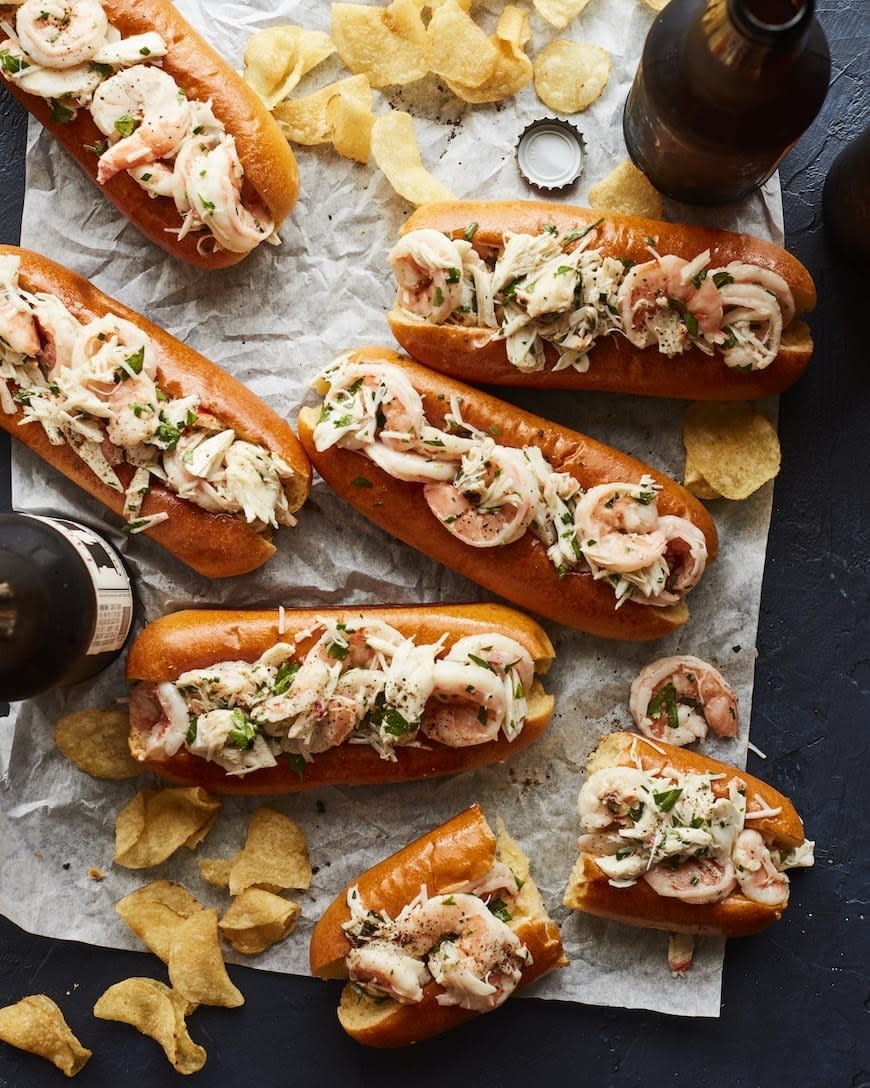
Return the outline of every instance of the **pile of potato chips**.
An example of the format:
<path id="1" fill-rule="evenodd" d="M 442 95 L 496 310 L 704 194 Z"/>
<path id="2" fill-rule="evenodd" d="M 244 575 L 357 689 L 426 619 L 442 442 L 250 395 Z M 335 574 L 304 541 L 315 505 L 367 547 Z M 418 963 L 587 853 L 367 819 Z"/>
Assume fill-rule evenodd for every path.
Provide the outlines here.
<path id="1" fill-rule="evenodd" d="M 232 858 L 202 859 L 199 869 L 208 883 L 227 890 L 232 899 L 221 917 L 180 884 L 161 879 L 133 891 L 114 905 L 118 914 L 144 945 L 166 965 L 170 985 L 151 977 L 129 977 L 107 988 L 92 1010 L 97 1018 L 128 1023 L 157 1042 L 177 1072 L 188 1075 L 203 1068 L 207 1052 L 188 1034 L 187 1019 L 201 1004 L 233 1008 L 244 1004 L 244 998 L 227 973 L 220 942 L 222 937 L 238 952 L 254 956 L 293 932 L 302 907 L 279 893 L 288 889 L 304 890 L 310 887 L 312 874 L 305 837 L 299 827 L 282 812 L 262 806 L 252 813 L 244 845 Z M 140 870 L 161 864 L 182 846 L 194 850 L 209 832 L 217 817 L 221 803 L 200 788 L 143 789 L 120 811 L 116 823 L 116 864 Z M 58 1006 L 46 995 L 34 995 L 0 1010 L 0 1040 L 48 1059 L 69 1076 L 76 1075 L 92 1055 L 71 1032 Z M 103 721 L 111 728 L 116 711 L 81 711 L 59 722 L 56 734 L 75 755 L 75 762 L 106 771 L 106 761 L 93 757 L 89 751 L 101 745 L 95 723 Z M 76 725 L 84 723 L 79 744 L 73 741 Z"/>
<path id="2" fill-rule="evenodd" d="M 290 142 L 302 145 L 331 144 L 339 154 L 364 164 L 372 156 L 397 192 L 414 204 L 452 198 L 452 193 L 426 170 L 421 160 L 410 114 L 397 109 L 375 116 L 372 89 L 408 86 L 434 73 L 459 100 L 474 105 L 502 102 L 532 83 L 540 99 L 551 109 L 567 115 L 585 110 L 603 93 L 611 71 L 610 55 L 598 45 L 561 39 L 548 43 L 532 61 L 526 51 L 532 36 L 528 9 L 505 4 L 490 35 L 471 14 L 472 0 L 394 0 L 386 5 L 332 3 L 331 35 L 297 26 L 272 27 L 255 33 L 244 51 L 244 76 L 273 114 Z M 351 75 L 303 97 L 290 97 L 303 76 L 336 52 Z M 533 0 L 536 11 L 550 25 L 562 31 L 586 6 L 589 0 Z"/>

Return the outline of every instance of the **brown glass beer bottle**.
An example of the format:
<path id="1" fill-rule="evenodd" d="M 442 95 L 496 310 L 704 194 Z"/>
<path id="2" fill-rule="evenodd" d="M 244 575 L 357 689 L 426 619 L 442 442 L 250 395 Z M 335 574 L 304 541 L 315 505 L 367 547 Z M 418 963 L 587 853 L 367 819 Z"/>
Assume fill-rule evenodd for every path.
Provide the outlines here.
<path id="1" fill-rule="evenodd" d="M 636 76 L 626 103 L 623 122 L 625 140 L 632 160 L 661 192 L 675 199 L 698 204 L 718 204 L 740 199 L 764 183 L 818 113 L 829 85 L 830 59 L 825 35 L 814 17 L 814 0 L 671 0 L 649 30 Z"/>
<path id="2" fill-rule="evenodd" d="M 14 702 L 58 686 L 70 684 L 90 678 L 113 662 L 122 650 L 133 620 L 134 604 L 129 577 L 115 549 L 91 529 L 65 519 L 13 513 L 0 515 L 0 700 Z"/>

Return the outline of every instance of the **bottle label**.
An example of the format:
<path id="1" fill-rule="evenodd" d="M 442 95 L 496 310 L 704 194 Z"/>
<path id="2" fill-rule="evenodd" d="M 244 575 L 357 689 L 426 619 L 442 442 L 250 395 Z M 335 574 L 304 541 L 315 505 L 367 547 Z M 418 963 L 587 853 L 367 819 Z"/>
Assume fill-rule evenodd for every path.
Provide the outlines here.
<path id="1" fill-rule="evenodd" d="M 95 628 L 86 656 L 118 651 L 123 646 L 129 632 L 133 617 L 133 598 L 128 575 L 114 549 L 96 533 L 86 527 L 64 519 L 43 517 L 29 514 L 27 516 L 49 525 L 63 536 L 76 550 L 83 562 L 93 586 L 97 608 Z"/>

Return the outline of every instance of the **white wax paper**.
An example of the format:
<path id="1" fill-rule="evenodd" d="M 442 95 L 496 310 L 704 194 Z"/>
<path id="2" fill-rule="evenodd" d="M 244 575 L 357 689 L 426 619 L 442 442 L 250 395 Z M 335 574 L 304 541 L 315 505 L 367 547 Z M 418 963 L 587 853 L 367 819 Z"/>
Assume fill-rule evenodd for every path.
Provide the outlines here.
<path id="1" fill-rule="evenodd" d="M 297 933 L 254 961 L 228 953 L 228 958 L 277 971 L 307 973 L 307 934 L 326 904 L 356 873 L 477 800 L 492 820 L 500 814 L 534 860 L 534 875 L 563 932 L 571 967 L 552 974 L 531 990 L 534 996 L 691 1015 L 718 1016 L 723 944 L 703 939 L 688 979 L 672 980 L 665 966 L 666 936 L 569 914 L 560 905 L 579 830 L 575 801 L 586 757 L 602 732 L 630 726 L 627 689 L 639 669 L 653 658 L 683 650 L 719 664 L 738 694 L 743 724 L 737 741 L 707 743 L 709 753 L 742 765 L 747 741 L 759 601 L 772 490 L 770 484 L 744 503 L 715 503 L 721 556 L 690 597 L 691 621 L 680 632 L 654 645 L 610 643 L 547 623 L 558 656 L 546 685 L 556 694 L 556 716 L 546 737 L 506 765 L 442 780 L 377 788 L 337 788 L 266 800 L 305 828 L 316 873 Z M 378 168 L 342 160 L 328 148 L 299 148 L 302 193 L 277 249 L 263 245 L 244 262 L 223 272 L 207 273 L 181 265 L 144 240 L 105 200 L 35 121 L 30 131 L 22 244 L 61 261 L 232 371 L 292 422 L 316 372 L 343 349 L 391 341 L 385 317 L 394 293 L 384 256 L 411 208 L 393 192 Z M 147 780 L 113 783 L 91 780 L 66 761 L 52 745 L 52 725 L 62 712 L 108 704 L 126 692 L 121 660 L 96 681 L 24 703 L 0 731 L 0 910 L 28 931 L 128 949 L 142 947 L 112 910 L 117 899 L 154 878 L 178 879 L 209 905 L 226 907 L 227 896 L 201 881 L 195 857 L 185 850 L 152 872 L 133 872 L 113 865 L 113 826 L 119 810 Z M 136 578 L 141 623 L 183 606 L 251 607 L 483 600 L 484 591 L 370 526 L 317 479 L 296 528 L 278 533 L 279 554 L 256 574 L 218 583 L 199 577 L 144 537 L 127 538 L 100 506 L 21 448 L 14 455 L 14 498 L 17 509 L 55 512 L 96 525 L 120 548 Z M 526 123 L 548 113 L 530 86 L 513 101 L 466 108 L 429 77 L 414 86 L 376 95 L 378 113 L 392 105 L 413 112 L 424 163 L 461 198 L 537 197 L 517 172 L 513 149 Z M 614 65 L 604 96 L 575 120 L 589 150 L 584 176 L 557 198 L 583 205 L 588 189 L 624 157 L 620 113 L 653 13 L 638 0 L 594 0 L 566 31 L 553 31 L 532 10 L 533 54 L 557 36 L 598 43 L 610 51 Z M 682 474 L 681 402 L 561 392 L 508 394 L 508 398 L 631 453 L 674 476 Z M 262 26 L 292 22 L 329 30 L 329 5 L 311 0 L 182 0 L 180 9 L 238 67 L 247 36 Z M 777 178 L 760 194 L 729 209 L 668 208 L 668 217 L 741 229 L 783 240 Z M 226 798 L 218 823 L 199 850 L 200 856 L 226 856 L 244 841 L 248 813 L 263 800 Z M 334 57 L 304 81 L 299 94 L 346 74 Z M 486 3 L 482 18 L 490 28 L 501 5 Z M 106 871 L 104 882 L 88 879 L 90 865 Z"/>

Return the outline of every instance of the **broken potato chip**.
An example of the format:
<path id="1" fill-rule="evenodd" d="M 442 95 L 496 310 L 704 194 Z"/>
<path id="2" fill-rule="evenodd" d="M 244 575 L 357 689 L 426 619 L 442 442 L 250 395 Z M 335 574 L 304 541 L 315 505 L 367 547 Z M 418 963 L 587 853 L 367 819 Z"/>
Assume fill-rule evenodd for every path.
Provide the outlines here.
<path id="1" fill-rule="evenodd" d="M 479 104 L 501 101 L 516 94 L 532 80 L 534 67 L 523 49 L 531 36 L 528 12 L 508 4 L 501 14 L 495 33 L 490 40 L 496 50 L 497 55 L 494 69 L 485 82 L 475 87 L 447 79 L 447 85 L 456 96 L 471 104 Z"/>
<path id="2" fill-rule="evenodd" d="M 268 807 L 260 807 L 252 813 L 244 847 L 227 862 L 217 859 L 204 859 L 199 863 L 204 879 L 218 886 L 228 887 L 231 895 L 236 896 L 249 887 L 259 887 L 275 893 L 285 889 L 306 889 L 310 886 L 312 875 L 306 840 L 298 826 L 286 815 Z"/>
<path id="3" fill-rule="evenodd" d="M 178 922 L 171 932 L 167 966 L 172 987 L 195 1005 L 213 1005 L 232 1008 L 244 1004 L 244 997 L 229 978 L 221 951 L 217 923 L 217 910 L 209 909 L 195 912 L 189 917 Z"/>
<path id="4" fill-rule="evenodd" d="M 200 787 L 189 788 L 143 789 L 122 809 L 117 818 L 115 832 L 115 862 L 127 868 L 136 869 L 152 867 L 164 861 L 183 845 L 194 850 L 210 830 L 220 809 L 220 802 Z"/>
<path id="5" fill-rule="evenodd" d="M 494 71 L 498 57 L 498 51 L 483 30 L 455 0 L 446 0 L 433 14 L 426 31 L 427 39 L 427 63 L 430 70 L 448 81 L 453 81 L 470 88 L 476 88 L 487 82 Z"/>
<path id="6" fill-rule="evenodd" d="M 365 75 L 357 75 L 327 85 L 311 95 L 281 102 L 274 110 L 273 114 L 287 139 L 294 144 L 315 145 L 331 142 L 333 129 L 328 112 L 331 101 L 338 96 L 357 103 L 362 110 L 371 112 L 372 96 L 370 83 Z"/>
<path id="7" fill-rule="evenodd" d="M 563 29 L 586 8 L 589 0 L 533 0 L 534 6 L 543 19 L 557 29 Z"/>
<path id="8" fill-rule="evenodd" d="M 589 207 L 601 209 L 620 214 L 656 218 L 661 218 L 663 214 L 663 202 L 662 197 L 643 172 L 636 167 L 630 160 L 624 159 L 608 175 L 589 190 L 588 199 Z"/>
<path id="9" fill-rule="evenodd" d="M 660 12 L 666 7 L 670 0 L 642 0 L 645 4 L 656 12 Z"/>
<path id="10" fill-rule="evenodd" d="M 249 887 L 236 897 L 219 922 L 220 933 L 236 951 L 248 955 L 258 954 L 286 937 L 295 927 L 301 908 L 298 904 L 261 888 Z"/>
<path id="11" fill-rule="evenodd" d="M 386 7 L 341 3 L 332 3 L 332 39 L 345 66 L 354 74 L 365 74 L 373 87 L 410 84 L 426 75 L 428 70 L 426 58 L 427 38 L 419 7 L 415 0 L 394 0 Z"/>
<path id="12" fill-rule="evenodd" d="M 375 118 L 372 110 L 370 89 L 367 99 L 362 95 L 349 92 L 346 88 L 339 87 L 334 95 L 326 101 L 326 119 L 330 132 L 330 141 L 337 152 L 344 157 L 363 163 L 367 163 L 371 152 L 371 134 Z"/>
<path id="13" fill-rule="evenodd" d="M 374 159 L 395 191 L 411 203 L 417 205 L 435 201 L 446 201 L 455 199 L 453 193 L 426 170 L 422 163 L 411 116 L 403 111 L 393 110 L 376 118 L 371 135 L 371 148 Z"/>
<path id="14" fill-rule="evenodd" d="M 185 1018 L 193 1008 L 183 995 L 155 979 L 140 977 L 131 977 L 109 987 L 98 1000 L 94 1007 L 94 1015 L 99 1019 L 117 1021 L 129 1024 L 158 1043 L 163 1049 L 169 1061 L 177 1072 L 185 1075 L 200 1071 L 206 1063 L 206 1051 L 192 1040 L 188 1032 Z"/>
<path id="15" fill-rule="evenodd" d="M 271 110 L 295 88 L 301 78 L 337 50 L 328 34 L 292 25 L 268 28 L 257 32 L 249 39 L 244 51 L 244 79 L 260 97 L 267 109 Z"/>
<path id="16" fill-rule="evenodd" d="M 703 480 L 702 488 L 709 488 L 719 496 L 734 500 L 745 499 L 778 474 L 781 460 L 779 439 L 773 424 L 763 415 L 746 402 L 699 402 L 688 406 L 683 421 L 683 438 L 687 459 L 687 472 Z"/>
<path id="17" fill-rule="evenodd" d="M 548 107 L 560 113 L 571 114 L 584 110 L 599 98 L 607 83 L 611 68 L 610 56 L 604 48 L 588 43 L 582 43 L 558 38 L 539 52 L 534 61 L 534 81 L 538 96 Z"/>
<path id="18" fill-rule="evenodd" d="M 115 910 L 132 931 L 143 941 L 148 948 L 164 962 L 168 963 L 173 934 L 180 923 L 203 909 L 203 905 L 186 889 L 178 883 L 162 880 L 138 889 L 124 897 L 115 904 Z"/>
<path id="19" fill-rule="evenodd" d="M 0 1008 L 0 1040 L 16 1048 L 49 1060 L 68 1077 L 76 1075 L 92 1056 L 92 1051 L 82 1046 L 67 1024 L 61 1010 L 53 1000 L 46 995 L 38 994 L 23 998 L 15 1004 Z"/>
<path id="20" fill-rule="evenodd" d="M 129 730 L 129 716 L 127 711 L 91 708 L 73 712 L 61 717 L 56 724 L 54 735 L 55 744 L 67 759 L 87 774 L 99 779 L 118 780 L 136 777 L 142 773 L 142 766 L 130 753 L 128 742 Z"/>

